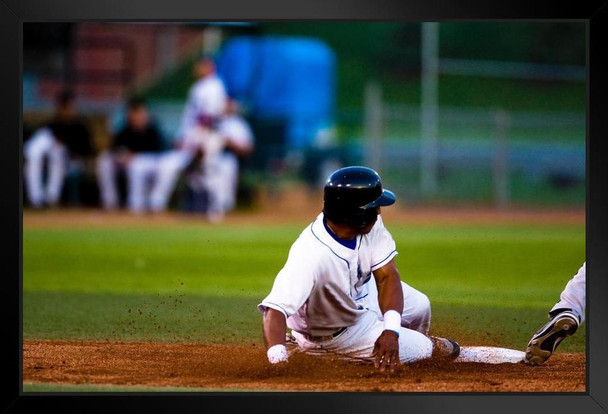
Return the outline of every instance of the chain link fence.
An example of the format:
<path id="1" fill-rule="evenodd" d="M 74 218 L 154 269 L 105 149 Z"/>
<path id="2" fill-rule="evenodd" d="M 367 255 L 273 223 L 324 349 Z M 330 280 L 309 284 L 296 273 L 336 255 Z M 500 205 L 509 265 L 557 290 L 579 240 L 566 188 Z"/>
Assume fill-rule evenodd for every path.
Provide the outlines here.
<path id="1" fill-rule="evenodd" d="M 424 188 L 425 160 L 429 160 L 421 135 L 421 106 L 385 104 L 377 102 L 367 104 L 368 113 L 342 112 L 340 122 L 352 135 L 344 144 L 350 146 L 354 155 L 349 160 L 372 166 L 380 172 L 387 187 L 393 189 L 407 203 L 454 203 L 496 205 L 497 209 L 515 205 L 569 206 L 576 207 L 585 206 L 586 150 L 585 113 L 507 112 L 499 108 L 456 108 L 442 107 L 438 109 L 437 138 L 431 153 L 436 183 L 431 192 Z M 357 129 L 357 122 L 363 122 L 364 126 Z"/>

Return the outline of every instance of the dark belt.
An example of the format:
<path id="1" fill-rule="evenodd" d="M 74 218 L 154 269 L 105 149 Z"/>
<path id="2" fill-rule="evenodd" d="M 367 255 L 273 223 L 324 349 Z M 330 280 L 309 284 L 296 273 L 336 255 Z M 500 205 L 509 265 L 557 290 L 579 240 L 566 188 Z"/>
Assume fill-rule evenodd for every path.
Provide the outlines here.
<path id="1" fill-rule="evenodd" d="M 312 342 L 319 342 L 331 340 L 335 338 L 345 331 L 348 327 L 342 327 L 337 331 L 332 334 L 324 336 L 314 336 L 306 334 L 302 334 L 306 339 Z"/>

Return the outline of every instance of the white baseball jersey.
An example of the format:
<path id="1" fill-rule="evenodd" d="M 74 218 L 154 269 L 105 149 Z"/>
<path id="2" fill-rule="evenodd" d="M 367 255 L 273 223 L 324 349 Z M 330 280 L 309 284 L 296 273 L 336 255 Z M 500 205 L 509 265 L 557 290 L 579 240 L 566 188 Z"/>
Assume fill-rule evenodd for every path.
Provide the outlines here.
<path id="1" fill-rule="evenodd" d="M 553 306 L 552 310 L 567 308 L 572 309 L 579 317 L 579 322 L 581 323 L 585 320 L 586 297 L 586 263 L 585 261 L 576 274 L 571 278 L 560 295 L 560 301 Z"/>
<path id="2" fill-rule="evenodd" d="M 222 118 L 219 124 L 218 129 L 219 134 L 230 140 L 240 147 L 247 148 L 252 147 L 254 137 L 251 129 L 245 119 L 237 115 L 230 115 Z"/>
<path id="3" fill-rule="evenodd" d="M 287 326 L 295 331 L 315 336 L 322 336 L 331 334 L 343 327 L 353 326 L 370 311 L 366 309 L 369 291 L 368 283 L 372 278 L 372 272 L 388 263 L 397 253 L 394 240 L 383 224 L 380 216 L 369 234 L 357 236 L 355 248 L 351 249 L 341 244 L 325 229 L 322 212 L 312 224 L 305 229 L 291 247 L 287 261 L 276 277 L 270 294 L 257 306 L 262 313 L 268 307 L 282 312 L 287 317 Z"/>
<path id="4" fill-rule="evenodd" d="M 227 94 L 223 82 L 217 75 L 213 74 L 201 79 L 194 83 L 190 89 L 181 122 L 178 138 L 181 137 L 198 124 L 197 119 L 201 116 L 218 117 L 223 114 L 227 101 Z"/>

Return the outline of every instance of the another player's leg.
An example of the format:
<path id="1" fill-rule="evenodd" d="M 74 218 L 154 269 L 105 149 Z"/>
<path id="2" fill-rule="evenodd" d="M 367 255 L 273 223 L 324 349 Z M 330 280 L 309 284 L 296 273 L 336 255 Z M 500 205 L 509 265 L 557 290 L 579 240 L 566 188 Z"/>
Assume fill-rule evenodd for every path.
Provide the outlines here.
<path id="1" fill-rule="evenodd" d="M 238 161 L 232 157 L 227 159 L 224 159 L 221 165 L 222 175 L 224 184 L 222 187 L 222 204 L 225 211 L 232 210 L 235 206 L 238 186 L 239 170 Z"/>
<path id="2" fill-rule="evenodd" d="M 150 195 L 151 209 L 156 212 L 160 212 L 166 210 L 180 175 L 192 159 L 192 155 L 185 151 L 175 150 L 162 155 L 158 161 L 155 182 Z"/>
<path id="3" fill-rule="evenodd" d="M 560 295 L 560 300 L 553 307 L 549 313 L 550 321 L 538 330 L 532 337 L 526 347 L 526 355 L 524 361 L 531 365 L 539 365 L 544 363 L 554 352 L 563 339 L 574 334 L 585 319 L 586 289 L 586 263 L 583 263 L 575 276 L 571 278 Z"/>
<path id="4" fill-rule="evenodd" d="M 97 159 L 96 166 L 97 179 L 100 191 L 100 196 L 103 208 L 107 210 L 112 210 L 118 207 L 118 192 L 116 182 L 116 167 L 113 155 L 108 151 L 103 151 Z"/>
<path id="5" fill-rule="evenodd" d="M 127 168 L 128 190 L 128 206 L 130 211 L 134 213 L 141 213 L 148 207 L 147 198 L 147 182 L 154 176 L 156 168 L 156 156 L 149 154 L 138 154 L 133 156 Z"/>
<path id="6" fill-rule="evenodd" d="M 44 196 L 43 171 L 44 161 L 50 150 L 54 139 L 48 128 L 44 128 L 37 131 L 24 145 L 24 156 L 25 160 L 24 167 L 24 178 L 26 186 L 26 193 L 30 202 L 34 208 L 38 208 L 43 207 L 45 200 Z"/>
<path id="7" fill-rule="evenodd" d="M 224 217 L 226 209 L 225 200 L 226 191 L 229 191 L 229 182 L 227 182 L 223 167 L 223 163 L 218 155 L 214 159 L 208 160 L 205 164 L 203 180 L 202 181 L 208 197 L 207 216 L 208 220 L 213 223 L 218 223 L 222 221 Z"/>
<path id="8" fill-rule="evenodd" d="M 585 319 L 586 295 L 586 261 L 579 269 L 576 275 L 573 276 L 568 282 L 560 295 L 560 300 L 553 307 L 550 312 L 550 314 L 554 315 L 563 309 L 568 309 L 576 314 L 581 325 Z"/>
<path id="9" fill-rule="evenodd" d="M 55 142 L 49 153 L 49 175 L 46 188 L 46 201 L 51 206 L 55 206 L 59 203 L 67 171 L 67 165 L 68 161 L 67 154 L 67 150 L 64 145 Z"/>
<path id="10" fill-rule="evenodd" d="M 539 329 L 529 342 L 526 348 L 526 355 L 524 361 L 531 365 L 538 365 L 542 364 L 551 356 L 563 339 L 574 334 L 577 330 L 580 323 L 576 314 L 569 310 L 564 310 L 554 315 L 549 322 Z"/>

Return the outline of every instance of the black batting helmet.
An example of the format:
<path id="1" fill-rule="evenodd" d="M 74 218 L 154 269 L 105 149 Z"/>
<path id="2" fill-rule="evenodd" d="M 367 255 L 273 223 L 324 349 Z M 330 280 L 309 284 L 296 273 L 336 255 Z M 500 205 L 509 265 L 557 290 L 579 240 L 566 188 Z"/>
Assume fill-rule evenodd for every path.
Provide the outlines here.
<path id="1" fill-rule="evenodd" d="M 361 166 L 349 166 L 337 170 L 328 177 L 324 189 L 324 203 L 323 212 L 328 219 L 336 223 L 345 224 L 357 227 L 364 227 L 375 220 L 377 215 L 377 207 L 392 205 L 396 200 L 395 196 L 391 191 L 383 189 L 381 179 L 377 172 L 370 168 Z"/>

